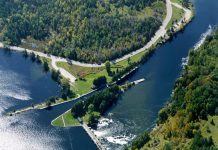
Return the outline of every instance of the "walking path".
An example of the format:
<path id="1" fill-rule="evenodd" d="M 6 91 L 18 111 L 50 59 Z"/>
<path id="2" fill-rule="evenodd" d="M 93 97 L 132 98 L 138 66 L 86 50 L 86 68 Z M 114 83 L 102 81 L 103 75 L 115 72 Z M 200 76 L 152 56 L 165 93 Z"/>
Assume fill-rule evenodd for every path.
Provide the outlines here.
<path id="1" fill-rule="evenodd" d="M 62 119 L 64 127 L 66 126 L 65 123 L 65 121 L 63 116 L 62 114 Z"/>
<path id="2" fill-rule="evenodd" d="M 183 24 L 183 22 L 187 22 L 191 19 L 192 15 L 192 11 L 188 9 L 183 7 L 180 5 L 176 3 L 171 2 L 173 3 L 171 4 L 178 8 L 183 10 L 185 12 L 183 16 L 174 26 L 178 31 L 182 26 Z"/>
<path id="3" fill-rule="evenodd" d="M 110 62 L 115 63 L 117 63 L 121 61 L 129 58 L 135 55 L 148 49 L 157 42 L 160 38 L 165 36 L 167 31 L 166 32 L 166 28 L 172 17 L 172 4 L 177 7 L 184 10 L 185 11 L 185 15 L 184 16 L 178 24 L 178 27 L 179 29 L 182 24 L 182 20 L 188 20 L 191 18 L 192 14 L 193 13 L 189 10 L 176 3 L 171 3 L 171 1 L 170 0 L 166 0 L 166 4 L 167 14 L 165 19 L 159 29 L 147 44 L 143 47 L 139 49 L 113 61 Z M 62 58 L 51 55 L 36 51 L 13 46 L 8 47 L 12 50 L 19 51 L 25 51 L 25 50 L 29 53 L 33 53 L 36 55 L 50 59 L 51 59 L 51 63 L 52 67 L 56 70 L 59 70 L 61 75 L 66 78 L 70 80 L 71 83 L 74 83 L 76 79 L 76 77 L 71 74 L 64 69 L 57 66 L 56 63 L 59 62 L 66 62 L 70 61 L 65 58 Z M 76 65 L 86 67 L 100 67 L 104 66 L 104 63 L 100 64 L 93 64 L 83 63 L 78 61 L 70 60 L 73 65 Z M 5 46 L 1 43 L 0 42 L 0 47 L 4 47 Z"/>

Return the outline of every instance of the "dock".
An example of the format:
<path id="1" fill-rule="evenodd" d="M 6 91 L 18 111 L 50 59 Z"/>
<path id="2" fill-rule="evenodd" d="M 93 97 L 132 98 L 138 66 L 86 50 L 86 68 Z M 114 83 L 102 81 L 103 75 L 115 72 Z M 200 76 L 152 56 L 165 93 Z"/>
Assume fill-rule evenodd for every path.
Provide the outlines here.
<path id="1" fill-rule="evenodd" d="M 144 78 L 134 81 L 133 82 L 135 85 L 145 81 L 145 79 Z"/>
<path id="2" fill-rule="evenodd" d="M 101 142 L 100 142 L 96 136 L 84 122 L 82 125 L 82 126 L 87 133 L 96 145 L 97 146 L 99 150 L 106 150 L 106 148 L 102 146 Z"/>

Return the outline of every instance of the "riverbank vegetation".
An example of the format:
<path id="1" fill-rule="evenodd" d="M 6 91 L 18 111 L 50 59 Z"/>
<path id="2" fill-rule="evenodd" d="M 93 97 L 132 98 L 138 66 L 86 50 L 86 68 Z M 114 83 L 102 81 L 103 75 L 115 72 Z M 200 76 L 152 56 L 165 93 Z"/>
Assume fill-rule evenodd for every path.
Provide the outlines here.
<path id="1" fill-rule="evenodd" d="M 177 6 L 172 5 L 173 12 L 172 17 L 170 21 L 167 26 L 167 30 L 171 29 L 172 27 L 173 29 L 174 24 L 175 24 L 183 17 L 184 13 L 185 12 L 181 9 L 176 7 Z"/>
<path id="2" fill-rule="evenodd" d="M 159 27 L 166 13 L 165 10 L 165 5 L 163 0 L 155 1 L 157 0 L 129 0 L 121 3 L 120 1 L 109 1 L 105 0 L 101 1 L 96 0 L 82 1 L 72 0 L 68 1 L 56 0 L 38 0 L 33 2 L 15 1 L 16 0 L 8 1 L 0 0 L 0 23 L 1 39 L 5 41 L 5 43 L 15 45 L 21 45 L 27 48 L 39 50 L 42 49 L 44 51 L 55 55 L 85 62 L 95 62 L 99 63 L 114 59 L 141 47 L 147 43 Z"/>
<path id="3" fill-rule="evenodd" d="M 77 79 L 74 84 L 71 85 L 71 89 L 77 94 L 81 95 L 91 91 L 93 86 L 93 81 L 100 77 L 104 76 L 109 84 L 115 81 L 116 81 L 124 75 L 142 63 L 145 63 L 155 50 L 153 47 L 152 48 L 133 56 L 129 59 L 124 60 L 114 64 L 112 62 L 110 65 L 110 74 L 108 74 L 106 67 L 86 67 L 78 66 L 64 62 L 57 62 L 57 66 L 62 68 L 64 69 L 76 77 Z"/>
<path id="4" fill-rule="evenodd" d="M 217 136 L 218 134 L 218 117 L 218 71 L 218 28 L 214 34 L 208 37 L 203 45 L 195 51 L 194 50 L 190 50 L 188 64 L 183 71 L 182 75 L 176 82 L 171 99 L 167 105 L 162 109 L 160 110 L 158 118 L 158 126 L 150 134 L 151 140 L 144 145 L 143 149 L 180 149 L 188 149 L 192 150 L 199 149 L 213 149 L 218 148 Z"/>
<path id="5" fill-rule="evenodd" d="M 43 67 L 44 72 L 49 72 L 51 75 L 52 80 L 53 80 L 58 83 L 61 87 L 60 94 L 59 96 L 49 97 L 45 102 L 40 105 L 38 103 L 38 106 L 43 107 L 47 106 L 51 106 L 53 104 L 59 103 L 76 97 L 76 94 L 71 87 L 70 82 L 68 79 L 64 78 L 61 76 L 59 71 L 56 71 L 52 69 L 51 64 L 51 60 L 46 58 L 40 57 L 39 56 L 34 54 L 35 53 L 28 53 L 27 51 L 23 51 L 23 55 L 26 59 L 30 59 L 31 61 L 40 65 Z"/>
<path id="6" fill-rule="evenodd" d="M 91 126 L 95 124 L 97 122 L 101 115 L 103 115 L 112 105 L 116 103 L 120 94 L 120 89 L 118 86 L 114 86 L 99 92 L 91 96 L 85 100 L 83 101 L 79 101 L 74 104 L 71 110 L 72 117 L 74 118 L 78 118 L 82 119 L 85 123 Z"/>

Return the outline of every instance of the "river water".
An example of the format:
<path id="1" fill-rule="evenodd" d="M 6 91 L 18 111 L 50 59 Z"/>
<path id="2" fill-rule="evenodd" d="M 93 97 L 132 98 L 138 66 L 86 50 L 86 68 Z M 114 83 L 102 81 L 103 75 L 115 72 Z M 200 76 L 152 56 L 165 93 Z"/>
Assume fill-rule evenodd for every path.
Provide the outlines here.
<path id="1" fill-rule="evenodd" d="M 50 150 L 56 149 L 93 150 L 97 149 L 95 145 L 82 128 L 78 127 L 74 128 L 64 128 L 52 127 L 50 123 L 52 119 L 64 112 L 72 106 L 74 102 L 55 107 L 50 110 L 46 110 L 34 111 L 10 117 L 4 115 L 5 111 L 16 109 L 21 107 L 40 102 L 51 96 L 58 95 L 60 90 L 57 84 L 50 79 L 50 74 L 44 73 L 41 66 L 36 64 L 25 58 L 21 55 L 13 52 L 9 53 L 0 49 L 0 150 L 9 150 L 13 149 L 20 150 L 25 150 L 34 149 L 39 150 L 43 149 Z M 123 145 L 130 141 L 136 135 L 143 131 L 151 129 L 154 125 L 159 110 L 169 98 L 176 79 L 180 74 L 182 67 L 182 58 L 186 57 L 189 49 L 193 47 L 200 39 L 202 33 L 206 32 L 209 25 L 213 26 L 218 24 L 218 0 L 212 0 L 206 1 L 204 0 L 196 0 L 194 3 L 196 16 L 193 21 L 188 25 L 183 33 L 179 33 L 173 40 L 158 48 L 153 56 L 147 63 L 142 66 L 134 76 L 129 79 L 130 81 L 143 78 L 149 79 L 144 82 L 132 88 L 124 94 L 116 106 L 112 108 L 99 125 L 95 132 L 101 140 L 104 145 L 111 149 L 121 149 Z"/>

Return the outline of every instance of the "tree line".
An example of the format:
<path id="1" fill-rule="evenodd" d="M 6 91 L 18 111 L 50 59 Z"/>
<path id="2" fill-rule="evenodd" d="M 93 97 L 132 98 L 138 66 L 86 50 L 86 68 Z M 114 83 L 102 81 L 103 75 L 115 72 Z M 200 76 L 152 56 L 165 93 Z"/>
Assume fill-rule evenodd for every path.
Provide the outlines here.
<path id="1" fill-rule="evenodd" d="M 96 117 L 96 112 L 102 115 L 114 104 L 116 103 L 120 94 L 120 90 L 118 86 L 114 86 L 99 92 L 91 96 L 84 101 L 79 101 L 74 104 L 71 110 L 72 115 L 75 119 L 76 118 L 80 117 L 81 118 L 85 116 L 85 115 L 88 116 L 88 124 L 91 125 L 96 122 L 99 117 L 98 114 Z"/>
<path id="2" fill-rule="evenodd" d="M 182 137 L 187 139 L 191 139 L 191 144 L 189 148 L 191 150 L 203 148 L 207 149 L 211 149 L 215 148 L 214 143 L 212 137 L 207 138 L 202 136 L 201 131 L 199 124 L 202 120 L 207 121 L 209 116 L 214 116 L 218 115 L 218 67 L 217 69 L 218 61 L 218 29 L 216 29 L 214 34 L 208 37 L 202 46 L 198 49 L 196 51 L 192 50 L 189 53 L 189 57 L 188 64 L 183 71 L 182 76 L 177 80 L 174 88 L 173 95 L 169 103 L 159 112 L 158 121 L 159 124 L 166 124 L 171 118 L 175 118 L 173 123 L 177 123 L 178 127 L 173 129 L 169 129 L 165 134 L 167 139 L 178 138 Z M 209 123 L 214 126 L 215 124 L 213 120 Z M 208 128 L 206 132 L 211 132 Z"/>
<path id="3" fill-rule="evenodd" d="M 162 17 L 164 10 L 158 10 L 154 5 L 154 16 L 147 17 L 145 13 L 143 17 L 139 14 L 143 12 L 146 7 L 152 6 L 154 2 L 157 3 L 156 0 L 132 0 L 118 1 L 112 0 L 108 1 L 90 0 L 83 1 L 73 0 L 69 0 L 65 1 L 61 0 L 43 0 L 25 1 L 9 0 L 11 1 L 0 0 L 0 30 L 3 34 L 3 39 L 7 44 L 20 45 L 23 39 L 29 37 L 41 41 L 46 41 L 45 52 L 51 53 L 51 54 L 85 62 L 95 62 L 99 63 L 114 59 L 128 53 L 141 47 L 147 42 L 148 42 L 160 25 L 161 25 Z"/>

